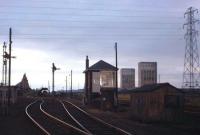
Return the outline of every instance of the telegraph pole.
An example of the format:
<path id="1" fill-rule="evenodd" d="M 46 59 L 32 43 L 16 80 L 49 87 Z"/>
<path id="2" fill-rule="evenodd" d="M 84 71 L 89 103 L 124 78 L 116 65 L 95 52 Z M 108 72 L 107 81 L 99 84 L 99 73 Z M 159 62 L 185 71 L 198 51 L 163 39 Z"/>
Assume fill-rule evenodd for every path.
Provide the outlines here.
<path id="1" fill-rule="evenodd" d="M 48 79 L 48 89 L 50 92 L 50 84 Z"/>
<path id="2" fill-rule="evenodd" d="M 116 107 L 118 107 L 118 57 L 117 46 L 117 42 L 115 42 L 115 55 L 116 69 L 116 90 L 115 94 L 116 98 Z"/>
<path id="3" fill-rule="evenodd" d="M 8 85 L 10 88 L 11 84 L 11 60 L 12 52 L 11 54 L 12 42 L 12 30 L 10 27 L 9 32 L 9 71 L 8 75 L 9 73 L 8 78 Z"/>
<path id="4" fill-rule="evenodd" d="M 11 50 L 12 46 L 12 30 L 10 27 L 9 32 L 9 58 L 8 56 L 9 64 L 8 79 L 8 102 L 9 106 L 10 104 L 11 100 L 10 102 L 11 98 L 11 60 L 12 52 L 11 54 L 12 48 Z"/>
<path id="5" fill-rule="evenodd" d="M 66 94 L 67 92 L 67 74 L 66 76 Z"/>
<path id="6" fill-rule="evenodd" d="M 54 73 L 56 69 L 55 68 L 54 62 L 52 65 L 52 92 L 54 92 Z"/>
<path id="7" fill-rule="evenodd" d="M 72 69 L 71 72 L 71 89 L 70 96 L 72 99 Z"/>

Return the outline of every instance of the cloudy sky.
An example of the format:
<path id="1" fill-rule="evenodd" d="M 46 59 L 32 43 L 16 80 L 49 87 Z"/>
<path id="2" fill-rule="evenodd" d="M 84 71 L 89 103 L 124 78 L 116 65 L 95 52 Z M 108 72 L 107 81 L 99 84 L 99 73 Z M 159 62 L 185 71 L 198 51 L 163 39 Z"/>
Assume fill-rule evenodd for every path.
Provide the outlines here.
<path id="1" fill-rule="evenodd" d="M 119 68 L 127 67 L 136 69 L 136 85 L 137 83 L 137 72 L 138 62 L 143 61 L 158 61 L 158 74 L 160 74 L 160 82 L 169 82 L 177 87 L 181 87 L 183 67 L 185 42 L 183 37 L 185 32 L 181 27 L 185 22 L 184 13 L 188 7 L 193 6 L 200 10 L 200 0 L 83 0 L 19 0 L 0 0 L 0 42 L 2 45 L 4 41 L 8 42 L 8 35 L 9 27 L 12 27 L 13 33 L 13 55 L 18 57 L 13 60 L 12 69 L 12 84 L 14 85 L 20 81 L 24 73 L 26 73 L 30 84 L 32 88 L 48 87 L 48 80 L 51 85 L 51 65 L 53 61 L 57 67 L 62 68 L 55 73 L 56 83 L 56 89 L 63 89 L 65 86 L 65 76 L 69 76 L 71 68 L 74 74 L 73 88 L 82 88 L 84 85 L 84 78 L 83 71 L 85 67 L 85 56 L 89 55 L 90 61 L 90 65 L 102 59 L 112 64 L 115 64 L 114 43 L 118 41 L 119 59 Z M 200 29 L 198 25 L 198 30 Z"/>

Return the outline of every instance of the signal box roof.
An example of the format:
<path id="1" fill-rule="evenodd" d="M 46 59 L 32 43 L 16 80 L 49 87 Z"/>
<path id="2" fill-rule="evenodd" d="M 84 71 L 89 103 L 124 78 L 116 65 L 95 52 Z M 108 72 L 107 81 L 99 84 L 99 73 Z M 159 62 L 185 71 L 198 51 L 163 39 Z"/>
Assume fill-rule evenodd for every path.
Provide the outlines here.
<path id="1" fill-rule="evenodd" d="M 116 71 L 116 67 L 102 60 L 99 61 L 93 65 L 88 68 L 88 69 L 84 71 L 84 73 L 90 71 L 98 71 L 96 72 L 101 71 Z"/>

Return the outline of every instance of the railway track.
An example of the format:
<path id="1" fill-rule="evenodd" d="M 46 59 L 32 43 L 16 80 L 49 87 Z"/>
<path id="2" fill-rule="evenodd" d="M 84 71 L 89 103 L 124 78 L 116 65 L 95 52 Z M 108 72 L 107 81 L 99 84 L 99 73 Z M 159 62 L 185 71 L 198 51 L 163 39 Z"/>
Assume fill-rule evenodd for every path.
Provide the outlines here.
<path id="1" fill-rule="evenodd" d="M 65 109 L 73 118 L 74 119 L 78 122 L 86 129 L 91 133 L 95 135 L 131 135 L 131 133 L 129 133 L 119 128 L 107 123 L 100 119 L 91 115 L 83 110 L 77 106 L 68 101 L 61 102 L 63 105 Z"/>
<path id="2" fill-rule="evenodd" d="M 63 103 L 60 101 L 53 99 L 46 99 L 44 103 L 42 105 L 43 110 L 47 112 L 55 117 L 56 117 L 61 120 L 69 124 L 86 132 L 89 134 L 91 134 L 91 132 L 89 131 L 75 119 L 74 118 L 68 111 L 65 107 Z"/>
<path id="3" fill-rule="evenodd" d="M 61 120 L 56 117 L 55 117 L 48 113 L 44 110 L 43 111 L 42 104 L 45 102 L 42 100 L 36 100 L 27 106 L 25 110 L 26 114 L 29 118 L 42 132 L 43 133 L 47 135 L 89 135 L 89 134 L 83 131 L 78 128 L 71 125 Z"/>

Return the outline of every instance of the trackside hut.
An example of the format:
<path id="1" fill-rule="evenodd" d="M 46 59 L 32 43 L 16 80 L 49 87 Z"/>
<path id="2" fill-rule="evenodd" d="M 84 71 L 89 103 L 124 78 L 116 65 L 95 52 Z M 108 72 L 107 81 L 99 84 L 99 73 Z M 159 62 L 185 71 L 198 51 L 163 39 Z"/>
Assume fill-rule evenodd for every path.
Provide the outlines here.
<path id="1" fill-rule="evenodd" d="M 197 114 L 200 113 L 200 89 L 182 89 L 182 90 L 184 93 L 184 112 L 195 113 Z"/>
<path id="2" fill-rule="evenodd" d="M 145 86 L 138 88 L 132 90 L 131 95 L 131 115 L 134 117 L 144 121 L 172 121 L 177 120 L 182 116 L 183 110 L 183 103 L 184 105 L 183 95 L 182 91 L 176 88 L 168 83 L 161 83 L 159 84 L 145 85 Z"/>
<path id="3" fill-rule="evenodd" d="M 86 61 L 86 70 L 84 71 L 85 75 L 85 97 L 84 99 L 85 103 L 90 104 L 95 103 L 93 102 L 99 101 L 101 105 L 102 108 L 107 110 L 112 109 L 116 102 L 116 67 L 113 66 L 109 64 L 102 60 L 99 61 L 95 64 L 89 67 L 89 61 L 87 56 Z"/>

